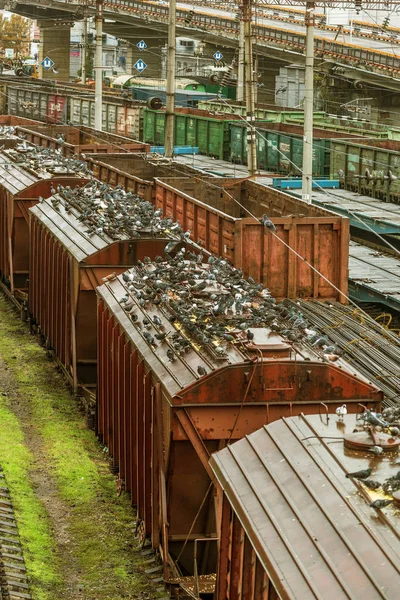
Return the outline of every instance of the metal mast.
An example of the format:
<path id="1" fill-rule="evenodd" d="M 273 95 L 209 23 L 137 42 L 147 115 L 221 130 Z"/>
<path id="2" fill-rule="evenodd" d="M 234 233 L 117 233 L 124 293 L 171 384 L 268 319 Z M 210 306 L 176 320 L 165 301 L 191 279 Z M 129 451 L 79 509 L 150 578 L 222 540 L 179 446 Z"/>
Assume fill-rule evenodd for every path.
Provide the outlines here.
<path id="1" fill-rule="evenodd" d="M 254 92 L 254 79 L 253 62 L 252 47 L 253 43 L 252 36 L 252 0 L 243 0 L 243 6 L 242 10 L 244 26 L 245 50 L 245 69 L 246 91 L 246 118 L 248 126 L 247 137 L 247 155 L 248 171 L 250 176 L 254 175 L 257 170 L 256 147 L 256 134 L 254 124 L 255 101 Z"/>
<path id="2" fill-rule="evenodd" d="M 96 14 L 95 18 L 96 32 L 96 41 L 95 64 L 95 129 L 102 131 L 102 40 L 103 18 L 103 0 L 96 0 Z"/>
<path id="3" fill-rule="evenodd" d="M 87 51 L 88 53 L 87 44 L 87 31 L 88 19 L 85 12 L 85 15 L 83 21 L 82 43 L 81 52 L 81 76 L 82 84 L 86 84 L 86 69 Z"/>
<path id="4" fill-rule="evenodd" d="M 174 119 L 175 97 L 175 77 L 176 31 L 176 0 L 169 0 L 169 7 L 168 39 L 167 60 L 167 81 L 166 104 L 165 129 L 165 140 L 164 144 L 165 148 L 165 157 L 172 159 L 174 150 Z"/>
<path id="5" fill-rule="evenodd" d="M 313 79 L 314 57 L 314 26 L 315 22 L 314 11 L 315 6 L 314 2 L 307 2 L 306 9 L 306 49 L 305 82 L 304 115 L 304 133 L 303 156 L 302 181 L 302 199 L 311 205 L 312 199 L 312 174 L 313 152 L 313 108 L 314 90 Z"/>

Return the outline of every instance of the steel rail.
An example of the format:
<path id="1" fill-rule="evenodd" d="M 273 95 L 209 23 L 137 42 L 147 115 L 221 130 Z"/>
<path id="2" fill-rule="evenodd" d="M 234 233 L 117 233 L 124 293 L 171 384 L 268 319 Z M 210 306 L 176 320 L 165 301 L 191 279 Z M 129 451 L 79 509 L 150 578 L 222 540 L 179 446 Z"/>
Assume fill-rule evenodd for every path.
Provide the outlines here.
<path id="1" fill-rule="evenodd" d="M 400 399 L 400 340 L 389 331 L 384 334 L 380 326 L 371 319 L 365 319 L 365 324 L 357 321 L 354 317 L 352 309 L 334 304 L 326 304 L 318 302 L 292 301 L 288 300 L 284 303 L 289 307 L 300 311 L 306 320 L 319 329 L 334 343 L 345 352 L 345 359 L 357 370 L 383 391 L 386 397 L 385 404 L 398 406 Z"/>

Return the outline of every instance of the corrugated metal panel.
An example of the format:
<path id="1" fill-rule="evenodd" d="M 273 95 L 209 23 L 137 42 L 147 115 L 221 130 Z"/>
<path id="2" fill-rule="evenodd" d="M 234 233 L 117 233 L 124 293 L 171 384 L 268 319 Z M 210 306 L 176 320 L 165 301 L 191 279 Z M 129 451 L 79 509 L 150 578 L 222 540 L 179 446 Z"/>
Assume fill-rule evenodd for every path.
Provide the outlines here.
<path id="1" fill-rule="evenodd" d="M 13 195 L 16 195 L 25 189 L 38 181 L 38 178 L 26 170 L 10 162 L 5 161 L 4 163 L 0 164 L 0 185 L 2 186 Z"/>
<path id="2" fill-rule="evenodd" d="M 399 205 L 395 203 L 383 201 L 365 196 L 361 196 L 357 193 L 342 189 L 338 190 L 332 189 L 327 193 L 313 190 L 312 195 L 313 204 L 314 203 L 336 213 L 341 214 L 350 218 L 352 226 L 363 229 L 367 229 L 371 227 L 379 233 L 386 234 L 400 234 L 400 220 Z"/>
<path id="3" fill-rule="evenodd" d="M 118 302 L 128 291 L 120 277 L 100 287 L 97 291 L 109 308 L 114 317 L 121 325 L 136 347 L 141 349 L 143 356 L 148 364 L 172 397 L 198 380 L 197 368 L 200 363 L 208 371 L 210 367 L 216 370 L 222 366 L 220 360 L 207 356 L 207 360 L 203 362 L 201 349 L 194 347 L 194 352 L 190 352 L 188 356 L 177 357 L 176 362 L 171 363 L 167 355 L 170 346 L 166 344 L 159 344 L 156 348 L 152 348 L 145 340 L 137 327 L 135 327 Z M 243 361 L 242 354 L 232 347 L 226 360 L 221 361 L 225 365 Z M 152 310 L 152 316 L 157 315 L 163 323 L 163 331 L 171 330 L 171 326 L 165 313 L 154 306 Z M 141 312 L 140 322 L 148 316 L 146 309 L 141 310 L 139 303 L 137 309 Z M 143 276 L 138 272 L 138 278 Z"/>
<path id="4" fill-rule="evenodd" d="M 372 493 L 367 494 L 355 480 L 345 478 L 346 473 L 373 466 L 374 478 L 379 480 L 396 474 L 398 466 L 378 459 L 372 463 L 367 453 L 344 452 L 342 442 L 330 443 L 326 436 L 340 437 L 353 430 L 356 420 L 352 415 L 338 430 L 336 418 L 327 421 L 317 416 L 303 417 L 284 419 L 271 424 L 213 455 L 210 463 L 251 544 L 280 597 L 292 600 L 316 599 L 320 600 L 365 599 L 389 599 L 397 597 L 400 578 L 400 538 L 397 517 L 392 511 L 379 516 L 368 507 L 368 498 L 375 499 Z M 220 577 L 226 577 L 227 573 L 220 573 Z"/>
<path id="5" fill-rule="evenodd" d="M 40 222 L 42 222 L 55 238 L 59 240 L 62 244 L 78 262 L 82 262 L 89 256 L 108 246 L 113 241 L 109 238 L 103 239 L 96 235 L 90 236 L 85 233 L 86 226 L 79 222 L 76 216 L 71 213 L 66 212 L 60 201 L 59 210 L 55 210 L 50 199 L 42 202 L 31 208 L 30 210 Z"/>
<path id="6" fill-rule="evenodd" d="M 377 301 L 400 307 L 400 279 L 399 262 L 396 258 L 389 256 L 351 241 L 350 246 L 349 268 L 350 290 L 356 292 L 362 301 L 363 290 L 365 290 L 365 301 L 367 301 L 367 294 L 371 294 L 371 299 L 374 295 Z"/>

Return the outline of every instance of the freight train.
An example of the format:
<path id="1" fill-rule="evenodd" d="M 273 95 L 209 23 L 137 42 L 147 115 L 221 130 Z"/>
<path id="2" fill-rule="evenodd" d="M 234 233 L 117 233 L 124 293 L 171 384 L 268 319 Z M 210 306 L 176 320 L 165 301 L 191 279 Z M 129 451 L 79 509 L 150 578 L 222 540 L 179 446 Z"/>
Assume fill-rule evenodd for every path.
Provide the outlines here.
<path id="1" fill-rule="evenodd" d="M 154 549 L 162 550 L 165 583 L 173 589 L 183 574 L 193 578 L 193 554 L 198 540 L 207 540 L 196 552 L 200 575 L 216 572 L 218 549 L 206 542 L 217 536 L 220 520 L 218 505 L 214 501 L 217 481 L 208 461 L 212 453 L 283 416 L 316 413 L 330 414 L 346 402 L 349 413 L 359 413 L 361 406 L 379 410 L 383 395 L 340 356 L 324 357 L 326 339 L 317 332 L 306 333 L 300 312 L 286 310 L 259 281 L 264 269 L 254 252 L 252 268 L 258 263 L 258 271 L 251 276 L 243 258 L 234 257 L 235 267 L 218 252 L 235 241 L 214 234 L 227 228 L 222 211 L 208 206 L 184 193 L 193 185 L 193 173 L 185 179 L 153 179 L 155 192 L 150 202 L 119 185 L 113 188 L 92 177 L 82 159 L 76 163 L 78 174 L 90 175 L 91 181 L 82 187 L 55 183 L 41 196 L 32 192 L 28 211 L 12 196 L 6 202 L 18 208 L 30 220 L 29 271 L 28 309 L 31 320 L 74 382 L 97 368 L 96 430 L 110 453 L 118 478 L 118 490 L 127 489 L 138 511 L 138 530 L 143 544 L 148 536 Z M 298 241 L 305 252 L 305 235 L 312 244 L 311 264 L 314 259 L 330 279 L 333 275 L 315 246 L 316 230 L 310 229 L 312 214 L 295 221 L 273 216 L 274 226 L 294 248 L 301 220 L 305 227 Z M 336 217 L 312 207 L 319 219 L 320 250 L 343 259 L 347 238 Z M 299 293 L 292 284 L 304 285 L 309 279 L 305 274 L 296 280 L 297 262 L 291 263 L 287 256 L 277 260 L 277 250 L 270 241 L 271 233 L 260 223 L 254 224 L 263 233 L 262 247 L 277 264 L 281 279 L 285 262 L 290 280 L 282 296 Z M 257 203 L 256 193 L 264 194 L 264 208 L 268 193 L 266 188 L 233 190 L 227 181 L 230 197 Z M 32 159 L 26 139 L 17 160 L 22 174 Z M 190 242 L 183 216 L 200 226 L 196 233 L 202 245 Z M 286 202 L 293 215 L 293 199 L 273 190 L 272 207 Z M 16 167 L 13 149 L 3 153 L 5 172 Z M 307 296 L 333 297 L 315 281 Z M 233 219 L 245 242 L 250 237 L 243 219 Z M 1 220 L 1 238 L 10 241 L 9 218 Z M 66 156 L 60 162 L 63 168 L 75 166 Z M 41 152 L 37 147 L 32 154 L 40 161 Z M 206 195 L 213 183 L 204 181 Z M 217 254 L 208 251 L 217 243 Z M 331 239 L 332 246 L 327 251 L 326 240 Z M 0 196 L 3 207 L 7 198 Z"/>
<path id="2" fill-rule="evenodd" d="M 313 177 L 330 177 L 336 179 L 347 189 L 388 201 L 399 202 L 400 198 L 398 181 L 400 174 L 397 156 L 399 148 L 400 131 L 394 127 L 335 119 L 316 112 L 314 138 Z M 247 164 L 247 132 L 242 113 L 244 108 L 239 104 L 231 105 L 219 102 L 206 102 L 200 106 L 208 106 L 210 110 L 178 107 L 175 114 L 175 145 L 199 148 L 199 153 L 240 164 Z M 0 78 L 0 86 L 3 85 L 3 111 L 13 115 L 54 124 L 69 123 L 79 128 L 94 125 L 94 107 L 93 92 L 85 89 L 81 94 L 77 85 L 57 86 L 35 82 L 34 86 L 15 85 L 11 78 Z M 257 139 L 257 159 L 259 168 L 281 175 L 299 176 L 301 171 L 303 144 L 301 111 L 283 111 L 272 107 L 258 108 Z M 126 136 L 158 146 L 163 144 L 164 134 L 165 112 L 148 109 L 145 103 L 106 95 L 103 101 L 103 131 L 115 135 Z"/>

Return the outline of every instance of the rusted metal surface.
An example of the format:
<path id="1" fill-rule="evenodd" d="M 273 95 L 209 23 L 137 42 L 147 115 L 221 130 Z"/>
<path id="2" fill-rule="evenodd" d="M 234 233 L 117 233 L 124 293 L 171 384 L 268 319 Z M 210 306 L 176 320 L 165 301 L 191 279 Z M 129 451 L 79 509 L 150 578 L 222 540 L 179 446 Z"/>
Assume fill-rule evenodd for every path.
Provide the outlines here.
<path id="1" fill-rule="evenodd" d="M 36 127 L 28 126 L 23 126 L 17 127 L 17 133 L 22 134 L 27 141 L 43 147 L 61 150 L 64 156 L 70 156 L 86 154 L 97 154 L 142 152 L 146 153 L 150 151 L 150 145 L 118 135 L 104 132 L 100 132 L 88 127 L 76 127 L 65 125 L 45 125 L 39 122 Z M 60 138 L 64 138 L 64 141 L 59 142 Z"/>
<path id="2" fill-rule="evenodd" d="M 16 135 L 14 135 L 15 128 L 12 126 L 2 126 L 0 123 L 0 146 L 4 149 L 9 149 L 14 147 L 21 142 L 20 138 Z"/>
<path id="3" fill-rule="evenodd" d="M 176 308 L 180 293 L 172 282 L 165 288 L 167 277 L 161 274 L 167 263 L 158 263 L 156 280 L 152 276 L 154 264 L 139 265 L 126 273 L 111 280 L 98 288 L 98 433 L 106 446 L 138 511 L 138 517 L 153 543 L 162 545 L 164 558 L 171 554 L 190 573 L 193 567 L 193 543 L 196 537 L 214 537 L 216 521 L 212 484 L 205 462 L 206 458 L 230 439 L 235 440 L 253 432 L 263 424 L 285 415 L 320 412 L 325 419 L 325 411 L 332 412 L 345 401 L 350 412 L 358 412 L 361 404 L 380 404 L 381 394 L 341 361 L 334 365 L 317 359 L 313 352 L 305 351 L 301 343 L 295 349 L 266 325 L 250 326 L 255 340 L 248 344 L 245 332 L 237 328 L 238 318 L 234 313 L 217 318 L 210 311 L 210 294 L 226 295 L 225 286 L 210 281 L 208 287 L 188 302 L 204 308 L 203 322 L 212 326 L 218 322 L 229 329 L 228 343 L 216 335 L 212 342 L 202 342 L 190 322 L 178 316 L 186 305 Z M 215 566 L 216 550 L 211 547 L 199 574 L 210 573 Z M 150 299 L 143 302 L 132 289 L 145 280 Z M 209 266 L 196 264 L 192 271 L 202 280 Z M 179 270 L 190 280 L 190 260 L 180 264 Z M 185 340 L 186 349 L 177 353 L 177 339 Z M 252 320 L 251 313 L 247 311 L 242 319 Z M 163 290 L 163 300 L 157 294 L 157 286 Z M 223 351 L 218 355 L 216 350 L 220 345 Z M 181 552 L 186 539 L 185 551 Z"/>
<path id="4" fill-rule="evenodd" d="M 5 126 L 14 126 L 14 127 L 19 125 L 24 126 L 28 126 L 30 125 L 35 126 L 42 125 L 42 123 L 38 121 L 17 116 L 11 115 L 0 115 L 0 125 Z"/>
<path id="5" fill-rule="evenodd" d="M 103 283 L 103 278 L 120 273 L 146 256 L 154 257 L 162 253 L 168 240 L 165 234 L 152 232 L 151 228 L 137 233 L 136 238 L 121 231 L 113 237 L 105 231 L 89 230 L 93 225 L 89 218 L 83 220 L 79 205 L 73 203 L 74 196 L 70 193 L 65 198 L 61 192 L 31 208 L 29 312 L 33 321 L 38 326 L 73 382 L 75 390 L 79 383 L 92 385 L 96 383 L 97 365 L 97 337 L 95 288 Z M 83 188 L 89 191 L 88 200 L 95 197 L 97 182 Z M 76 194 L 85 193 L 81 190 Z"/>
<path id="6" fill-rule="evenodd" d="M 67 104 L 68 100 L 65 95 L 53 94 L 49 94 L 47 101 L 46 122 L 51 123 L 59 123 L 67 119 Z"/>
<path id="7" fill-rule="evenodd" d="M 210 464 L 224 492 L 224 507 L 221 528 L 221 543 L 225 547 L 220 556 L 216 600 L 230 600 L 241 597 L 251 600 L 264 598 L 336 600 L 358 598 L 387 599 L 395 597 L 400 579 L 400 531 L 398 511 L 391 507 L 375 512 L 368 504 L 383 495 L 369 489 L 356 479 L 347 478 L 345 474 L 372 467 L 371 479 L 381 481 L 398 473 L 398 466 L 391 460 L 371 456 L 369 452 L 344 450 L 343 437 L 360 424 L 352 414 L 339 421 L 336 416 L 322 420 L 319 415 L 308 416 L 302 415 L 273 423 L 213 455 Z M 249 580 L 258 572 L 266 577 L 270 591 L 265 596 L 254 590 L 247 594 Z M 247 561 L 249 545 L 257 556 L 255 568 L 252 557 Z M 244 553 L 238 547 L 238 539 L 244 539 Z"/>
<path id="8" fill-rule="evenodd" d="M 156 207 L 162 209 L 164 214 L 180 222 L 184 230 L 190 229 L 194 240 L 200 240 L 207 250 L 230 261 L 236 268 L 241 268 L 246 276 L 250 276 L 268 286 L 275 298 L 296 298 L 335 299 L 345 304 L 348 286 L 349 221 L 331 213 L 300 202 L 286 194 L 251 182 L 220 178 L 218 180 L 192 177 L 188 178 L 155 179 Z M 277 236 L 272 235 L 258 220 L 265 213 L 271 218 L 277 230 Z M 309 267 L 311 263 L 326 279 L 322 278 Z M 290 246 L 306 260 L 300 259 L 287 247 Z M 250 217 L 247 210 L 257 218 Z"/>
<path id="9" fill-rule="evenodd" d="M 127 190 L 129 190 L 143 197 L 147 200 L 155 203 L 155 196 L 154 179 L 157 177 L 173 177 L 185 175 L 189 177 L 198 174 L 198 170 L 186 165 L 180 164 L 174 161 L 169 163 L 164 160 L 138 154 L 132 153 L 130 154 L 124 154 L 87 156 L 86 160 L 95 177 L 106 183 L 113 185 L 121 185 Z"/>
<path id="10" fill-rule="evenodd" d="M 26 290 L 26 283 L 29 272 L 29 245 L 27 241 L 29 237 L 29 208 L 35 205 L 40 197 L 46 198 L 51 195 L 51 191 L 54 186 L 61 185 L 72 187 L 88 182 L 78 174 L 65 177 L 54 176 L 52 172 L 42 168 L 40 173 L 28 168 L 24 165 L 15 164 L 11 159 L 18 161 L 18 151 L 10 150 L 0 155 L 0 223 L 1 231 L 0 254 L 0 270 L 2 278 L 7 284 L 14 295 L 15 289 Z"/>

